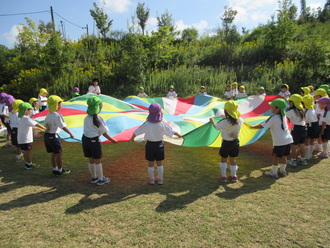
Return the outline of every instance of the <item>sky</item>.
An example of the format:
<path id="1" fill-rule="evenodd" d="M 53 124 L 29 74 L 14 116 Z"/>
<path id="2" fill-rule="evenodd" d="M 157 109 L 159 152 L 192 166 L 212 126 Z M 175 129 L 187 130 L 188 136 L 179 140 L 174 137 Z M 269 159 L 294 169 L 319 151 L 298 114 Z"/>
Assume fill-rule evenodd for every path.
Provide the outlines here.
<path id="1" fill-rule="evenodd" d="M 138 2 L 143 3 L 150 9 L 150 14 L 146 29 L 150 33 L 157 28 L 157 16 L 161 15 L 167 10 L 173 16 L 178 30 L 182 30 L 189 27 L 194 27 L 198 30 L 200 35 L 207 33 L 211 33 L 214 28 L 221 26 L 220 16 L 224 13 L 224 6 L 231 7 L 238 11 L 234 23 L 240 32 L 243 27 L 250 31 L 260 24 L 266 24 L 272 14 L 276 11 L 278 4 L 278 0 L 165 0 L 167 1 L 153 0 L 137 1 L 131 0 L 40 0 L 0 0 L 0 43 L 10 48 L 14 47 L 18 31 L 17 27 L 22 24 L 26 24 L 25 17 L 28 17 L 38 24 L 40 19 L 46 23 L 51 21 L 50 6 L 53 8 L 55 25 L 56 29 L 60 28 L 62 31 L 60 20 L 65 28 L 66 38 L 73 40 L 78 40 L 82 35 L 86 34 L 86 29 L 81 28 L 88 26 L 89 30 L 89 34 L 98 34 L 96 27 L 93 28 L 93 19 L 90 14 L 90 9 L 94 9 L 93 1 L 100 7 L 104 6 L 104 10 L 113 21 L 111 30 L 128 31 L 128 27 L 127 22 L 132 23 L 131 18 L 135 13 Z M 306 0 L 306 4 L 312 8 L 316 9 L 319 7 L 323 8 L 326 0 Z M 297 6 L 300 13 L 300 0 L 291 0 Z M 26 14 L 32 12 L 40 12 L 42 13 Z M 11 15 L 25 13 L 27 13 L 22 15 Z"/>

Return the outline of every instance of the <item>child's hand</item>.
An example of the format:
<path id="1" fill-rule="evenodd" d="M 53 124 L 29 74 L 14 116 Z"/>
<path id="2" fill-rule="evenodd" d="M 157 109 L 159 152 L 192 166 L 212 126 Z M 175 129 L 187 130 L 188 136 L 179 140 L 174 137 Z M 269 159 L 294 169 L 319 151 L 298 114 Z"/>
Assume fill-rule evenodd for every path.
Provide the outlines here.
<path id="1" fill-rule="evenodd" d="M 214 120 L 211 116 L 211 118 L 209 118 L 209 121 L 213 124 L 214 124 Z"/>
<path id="2" fill-rule="evenodd" d="M 323 129 L 320 133 L 320 135 L 323 135 L 324 134 L 324 130 Z"/>
<path id="3" fill-rule="evenodd" d="M 70 137 L 72 139 L 75 137 L 71 132 Z"/>
<path id="4" fill-rule="evenodd" d="M 118 141 L 117 140 L 112 138 L 111 142 L 114 143 L 118 143 Z"/>

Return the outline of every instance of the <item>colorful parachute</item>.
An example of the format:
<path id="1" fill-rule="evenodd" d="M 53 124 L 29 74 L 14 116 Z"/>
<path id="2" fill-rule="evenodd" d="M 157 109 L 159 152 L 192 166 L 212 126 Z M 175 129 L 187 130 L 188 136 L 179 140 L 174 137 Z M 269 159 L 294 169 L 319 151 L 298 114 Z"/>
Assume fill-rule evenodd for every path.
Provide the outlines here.
<path id="1" fill-rule="evenodd" d="M 224 115 L 224 101 L 212 96 L 198 95 L 187 99 L 153 98 L 140 98 L 133 96 L 128 97 L 123 101 L 104 95 L 99 95 L 103 103 L 103 107 L 100 115 L 105 121 L 109 129 L 109 134 L 120 142 L 128 142 L 134 131 L 136 129 L 145 122 L 148 115 L 148 108 L 151 103 L 157 102 L 162 106 L 163 112 L 163 120 L 177 132 L 184 134 L 183 138 L 165 138 L 165 141 L 178 145 L 193 147 L 203 146 L 220 147 L 221 143 L 220 131 L 217 131 L 209 121 L 209 117 L 216 117 L 214 121 L 219 121 Z M 238 110 L 240 111 L 245 122 L 240 133 L 240 142 L 241 146 L 251 144 L 260 138 L 267 130 L 262 129 L 258 130 L 249 127 L 265 120 L 271 115 L 269 110 L 270 108 L 268 103 L 279 97 L 277 96 L 268 96 L 253 96 L 237 100 L 239 105 Z M 63 139 L 70 142 L 81 142 L 81 138 L 83 133 L 83 123 L 86 115 L 87 105 L 86 103 L 91 94 L 87 94 L 72 99 L 67 102 L 63 102 L 61 112 L 68 127 L 75 137 L 73 140 L 69 135 L 62 130 L 59 135 Z M 42 124 L 48 112 L 48 109 L 34 116 L 35 119 Z M 101 142 L 106 143 L 110 142 L 101 135 Z M 137 136 L 136 140 L 143 139 L 143 136 Z"/>

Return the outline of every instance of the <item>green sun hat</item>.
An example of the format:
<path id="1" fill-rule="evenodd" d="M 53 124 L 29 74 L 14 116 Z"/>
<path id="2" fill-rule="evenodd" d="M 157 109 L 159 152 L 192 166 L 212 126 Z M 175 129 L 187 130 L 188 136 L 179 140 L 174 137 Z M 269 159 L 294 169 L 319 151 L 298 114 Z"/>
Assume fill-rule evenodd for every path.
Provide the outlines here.
<path id="1" fill-rule="evenodd" d="M 287 103 L 284 99 L 278 98 L 276 99 L 271 102 L 269 102 L 269 105 L 280 108 L 282 116 L 285 116 L 286 115 L 285 110 L 286 106 L 287 108 Z"/>
<path id="2" fill-rule="evenodd" d="M 19 105 L 19 109 L 18 118 L 22 118 L 25 114 L 26 113 L 26 109 L 31 109 L 33 108 L 31 104 L 27 102 L 24 102 Z"/>
<path id="3" fill-rule="evenodd" d="M 170 90 L 171 88 L 174 89 L 174 87 L 175 86 L 171 85 L 169 87 Z"/>
<path id="4" fill-rule="evenodd" d="M 238 119 L 241 115 L 241 113 L 237 110 L 238 108 L 238 103 L 236 101 L 230 100 L 225 103 L 224 108 L 230 116 L 234 118 L 234 119 Z"/>
<path id="5" fill-rule="evenodd" d="M 81 95 L 77 92 L 72 95 L 75 97 L 79 96 Z"/>
<path id="6" fill-rule="evenodd" d="M 264 90 L 264 87 L 259 87 L 258 91 L 259 90 Z"/>
<path id="7" fill-rule="evenodd" d="M 297 109 L 302 110 L 303 108 L 302 102 L 303 98 L 301 95 L 297 94 L 294 94 L 290 96 L 288 100 L 293 102 Z"/>
<path id="8" fill-rule="evenodd" d="M 87 110 L 87 114 L 90 115 L 98 114 L 100 110 L 100 104 L 102 101 L 99 97 L 95 96 L 91 96 L 87 101 L 88 108 Z"/>
<path id="9" fill-rule="evenodd" d="M 327 91 L 329 88 L 329 86 L 325 84 L 324 84 L 320 86 L 319 85 L 319 89 L 325 89 Z"/>
<path id="10" fill-rule="evenodd" d="M 144 90 L 144 87 L 140 86 L 142 87 L 138 88 Z"/>

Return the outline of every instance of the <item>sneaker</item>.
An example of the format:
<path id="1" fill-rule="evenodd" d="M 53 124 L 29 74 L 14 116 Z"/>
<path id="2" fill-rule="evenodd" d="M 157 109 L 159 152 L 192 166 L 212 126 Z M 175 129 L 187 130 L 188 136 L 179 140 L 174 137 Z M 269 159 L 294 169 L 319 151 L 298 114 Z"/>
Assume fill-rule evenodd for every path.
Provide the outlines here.
<path id="1" fill-rule="evenodd" d="M 155 183 L 154 177 L 153 179 L 150 178 L 148 183 L 151 185 L 154 185 Z"/>
<path id="2" fill-rule="evenodd" d="M 280 171 L 279 170 L 278 175 L 282 177 L 286 177 L 288 175 L 286 171 Z"/>
<path id="3" fill-rule="evenodd" d="M 272 171 L 269 171 L 265 172 L 265 175 L 272 178 L 276 179 L 280 178 L 278 176 L 278 173 L 273 173 Z"/>
<path id="4" fill-rule="evenodd" d="M 58 174 L 58 171 L 53 170 L 53 174 L 56 175 Z"/>
<path id="5" fill-rule="evenodd" d="M 98 177 L 94 178 L 92 176 L 91 181 L 91 183 L 97 183 L 98 181 Z"/>
<path id="6" fill-rule="evenodd" d="M 306 166 L 307 164 L 307 163 L 306 159 L 302 160 L 297 160 L 297 164 L 299 165 Z"/>
<path id="7" fill-rule="evenodd" d="M 157 178 L 158 185 L 163 185 L 163 179 L 159 179 Z"/>
<path id="8" fill-rule="evenodd" d="M 320 148 L 316 145 L 315 144 L 314 151 L 320 152 L 324 149 L 322 148 Z"/>
<path id="9" fill-rule="evenodd" d="M 14 147 L 11 143 L 5 143 L 7 144 L 3 147 L 7 148 Z"/>
<path id="10" fill-rule="evenodd" d="M 316 155 L 320 158 L 328 158 L 328 154 L 323 152 L 320 153 Z"/>
<path id="11" fill-rule="evenodd" d="M 60 175 L 65 175 L 70 173 L 70 170 L 65 170 L 67 169 L 62 168 L 62 172 L 56 171 L 57 172 L 53 174 Z"/>
<path id="12" fill-rule="evenodd" d="M 28 165 L 26 162 L 25 167 L 25 169 L 29 170 L 34 168 L 33 165 Z"/>
<path id="13" fill-rule="evenodd" d="M 288 160 L 287 163 L 287 165 L 293 166 L 297 166 L 297 161 L 295 160 Z"/>
<path id="14" fill-rule="evenodd" d="M 22 156 L 16 157 L 16 162 L 20 162 L 24 161 L 24 155 L 20 155 Z"/>
<path id="15" fill-rule="evenodd" d="M 309 154 L 306 154 L 305 158 L 306 160 L 310 160 L 311 158 Z"/>
<path id="16" fill-rule="evenodd" d="M 97 185 L 102 185 L 108 183 L 110 180 L 111 179 L 107 177 L 103 177 L 103 179 L 98 179 Z"/>
<path id="17" fill-rule="evenodd" d="M 220 180 L 223 182 L 227 182 L 227 178 L 225 177 L 220 177 Z"/>
<path id="18" fill-rule="evenodd" d="M 238 177 L 236 177 L 238 176 L 234 177 L 230 175 L 229 178 L 231 181 L 236 182 L 238 181 Z"/>

